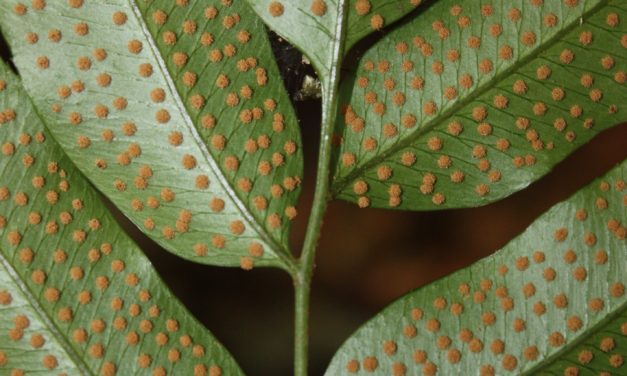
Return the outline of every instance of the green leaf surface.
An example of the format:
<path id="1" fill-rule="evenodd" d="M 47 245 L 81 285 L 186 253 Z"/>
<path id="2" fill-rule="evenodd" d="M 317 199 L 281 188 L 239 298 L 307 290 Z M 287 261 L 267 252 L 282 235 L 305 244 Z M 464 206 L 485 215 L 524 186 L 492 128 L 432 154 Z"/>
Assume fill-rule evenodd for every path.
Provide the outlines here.
<path id="1" fill-rule="evenodd" d="M 335 197 L 372 207 L 420 210 L 479 206 L 505 197 L 525 187 L 545 174 L 557 163 L 601 131 L 626 120 L 625 70 L 627 66 L 626 5 L 624 1 L 444 1 L 434 2 L 417 17 L 386 36 L 363 56 L 356 71 L 343 83 L 340 96 L 344 112 L 338 120 L 335 174 L 332 189 Z"/>
<path id="2" fill-rule="evenodd" d="M 624 292 L 627 281 L 627 245 L 625 241 L 627 217 L 627 161 L 603 177 L 551 209 L 534 222 L 525 232 L 496 253 L 467 268 L 408 294 L 391 305 L 355 333 L 336 354 L 326 374 L 419 375 L 624 375 L 627 369 L 627 297 Z"/>
<path id="3" fill-rule="evenodd" d="M 24 5 L 17 0 L 0 3 L 0 24 L 12 48 L 15 62 L 24 78 L 24 84 L 52 133 L 80 170 L 138 226 L 167 249 L 185 258 L 202 263 L 249 268 L 253 265 L 290 267 L 292 260 L 287 244 L 290 220 L 296 215 L 295 207 L 302 175 L 302 157 L 298 123 L 280 78 L 262 22 L 245 2 L 209 0 L 190 1 L 89 1 L 75 0 Z"/>
<path id="4" fill-rule="evenodd" d="M 242 373 L 230 355 L 202 325 L 187 311 L 162 282 L 149 261 L 119 226 L 103 204 L 99 195 L 72 163 L 44 126 L 17 78 L 0 62 L 0 333 L 0 375 L 13 375 L 164 375 L 188 374 L 201 375 L 238 375 Z"/>
<path id="5" fill-rule="evenodd" d="M 338 40 L 342 39 L 342 55 L 346 53 L 354 44 L 367 35 L 380 29 L 408 13 L 420 4 L 421 0 L 288 0 L 281 1 L 270 0 L 247 0 L 257 12 L 272 29 L 285 38 L 302 51 L 310 60 L 318 72 L 320 78 L 324 83 L 328 80 L 332 70 L 334 58 L 333 46 L 339 46 Z"/>

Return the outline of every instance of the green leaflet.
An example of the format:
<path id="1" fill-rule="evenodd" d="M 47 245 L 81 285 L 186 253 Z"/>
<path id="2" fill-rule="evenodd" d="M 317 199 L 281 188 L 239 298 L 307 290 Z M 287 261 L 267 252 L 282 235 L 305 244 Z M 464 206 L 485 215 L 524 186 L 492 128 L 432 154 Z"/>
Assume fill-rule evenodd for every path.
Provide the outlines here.
<path id="1" fill-rule="evenodd" d="M 311 61 L 323 82 L 327 80 L 331 74 L 334 60 L 334 52 L 332 46 L 340 44 L 338 40 L 343 39 L 343 53 L 347 52 L 355 43 L 367 35 L 382 28 L 408 13 L 420 4 L 422 0 L 286 0 L 282 1 L 268 0 L 247 0 L 271 28 L 284 37 L 301 50 Z"/>
<path id="2" fill-rule="evenodd" d="M 529 374 L 538 375 L 574 375 L 625 374 L 625 349 L 627 345 L 627 297 L 624 292 L 627 281 L 627 246 L 625 242 L 627 214 L 627 161 L 565 201 L 555 206 L 537 220 L 522 234 L 498 252 L 467 268 L 408 294 L 391 305 L 365 325 L 344 344 L 331 363 L 326 375 L 352 374 L 395 375 Z"/>
<path id="3" fill-rule="evenodd" d="M 419 210 L 478 206 L 495 201 L 523 188 L 548 172 L 557 163 L 600 131 L 626 120 L 624 105 L 627 101 L 627 92 L 624 87 L 627 51 L 625 2 L 619 1 L 516 1 L 464 2 L 443 0 L 433 4 L 413 20 L 386 36 L 362 57 L 357 70 L 344 82 L 340 96 L 344 112 L 338 120 L 338 136 L 341 140 L 336 151 L 336 167 L 332 190 L 336 197 L 366 206 Z"/>
<path id="4" fill-rule="evenodd" d="M 184 307 L 164 285 L 148 260 L 119 226 L 102 203 L 98 194 L 75 167 L 44 127 L 19 81 L 4 64 L 0 64 L 0 136 L 1 143 L 0 172 L 0 350 L 0 374 L 9 374 L 13 370 L 21 370 L 28 374 L 55 374 L 64 372 L 70 375 L 155 375 L 180 374 L 193 370 L 196 375 L 242 374 L 234 360 L 216 340 Z"/>
<path id="5" fill-rule="evenodd" d="M 0 4 L 0 23 L 15 55 L 15 62 L 24 77 L 24 84 L 52 133 L 78 168 L 136 224 L 167 249 L 185 258 L 202 263 L 249 268 L 253 265 L 289 267 L 292 263 L 287 244 L 290 220 L 296 215 L 295 205 L 302 176 L 302 153 L 297 120 L 281 82 L 262 23 L 243 1 L 138 1 L 136 5 L 128 0 L 48 2 L 40 9 L 11 0 Z"/>
<path id="6" fill-rule="evenodd" d="M 12 279 L 11 271 L 5 266 L 7 262 L 4 256 L 0 256 L 0 318 L 0 328 L 5 334 L 0 343 L 0 370 L 7 374 L 14 370 L 21 370 L 27 372 L 48 372 L 52 369 L 58 372 L 64 372 L 68 374 L 79 374 L 85 371 L 82 362 L 73 359 L 71 350 L 66 351 L 63 340 L 57 340 L 58 333 L 53 325 L 49 325 L 49 321 L 35 309 L 31 302 L 32 296 L 22 290 L 19 283 Z"/>

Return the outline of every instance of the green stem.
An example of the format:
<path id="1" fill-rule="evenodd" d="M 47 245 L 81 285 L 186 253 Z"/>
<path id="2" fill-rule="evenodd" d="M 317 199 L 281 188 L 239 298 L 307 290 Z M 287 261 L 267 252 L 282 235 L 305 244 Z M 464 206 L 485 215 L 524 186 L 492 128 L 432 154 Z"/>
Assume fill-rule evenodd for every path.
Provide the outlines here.
<path id="1" fill-rule="evenodd" d="M 302 273 L 295 277 L 294 281 L 295 293 L 295 317 L 294 372 L 294 376 L 307 376 L 308 364 L 308 351 L 309 337 L 308 332 L 309 310 L 310 293 L 311 271 L 308 278 L 301 278 Z"/>
<path id="2" fill-rule="evenodd" d="M 311 213 L 309 219 L 303 247 L 299 263 L 299 271 L 294 275 L 295 299 L 295 335 L 294 376 L 306 376 L 308 371 L 309 317 L 309 302 L 316 250 L 325 212 L 330 198 L 329 192 L 331 167 L 333 131 L 339 107 L 338 98 L 339 81 L 343 55 L 344 31 L 346 19 L 346 8 L 347 0 L 339 0 L 337 4 L 337 22 L 332 39 L 331 48 L 332 53 L 327 64 L 330 68 L 328 77 L 323 77 L 323 107 L 320 144 L 315 190 Z"/>

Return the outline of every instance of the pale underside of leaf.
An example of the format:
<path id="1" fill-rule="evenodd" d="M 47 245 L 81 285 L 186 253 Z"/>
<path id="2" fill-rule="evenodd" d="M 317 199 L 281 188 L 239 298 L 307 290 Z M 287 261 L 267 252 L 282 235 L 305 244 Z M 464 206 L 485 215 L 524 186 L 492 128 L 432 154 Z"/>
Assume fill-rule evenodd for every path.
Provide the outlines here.
<path id="1" fill-rule="evenodd" d="M 323 83 L 327 83 L 333 66 L 334 52 L 331 46 L 338 45 L 338 39 L 345 38 L 342 43 L 344 54 L 358 41 L 369 34 L 379 30 L 411 11 L 422 2 L 418 0 L 345 0 L 286 0 L 282 1 L 272 0 L 247 0 L 255 10 L 273 30 L 285 38 L 298 48 L 309 58 Z M 337 27 L 342 21 L 346 23 L 345 30 Z M 338 36 L 338 29 L 343 33 Z"/>
<path id="2" fill-rule="evenodd" d="M 553 208 L 536 220 L 525 232 L 499 251 L 467 268 L 408 294 L 394 303 L 361 328 L 344 344 L 331 363 L 326 375 L 352 374 L 393 375 L 505 375 L 509 374 L 598 375 L 603 372 L 613 375 L 625 374 L 627 341 L 627 297 L 624 292 L 627 281 L 627 245 L 625 240 L 627 215 L 627 161 L 604 176 Z"/>
<path id="3" fill-rule="evenodd" d="M 47 3 L 41 10 L 12 0 L 2 3 L 1 25 L 15 56 L 14 60 L 24 78 L 24 84 L 52 133 L 81 171 L 135 223 L 168 250 L 196 262 L 250 268 L 253 264 L 289 267 L 291 258 L 287 245 L 290 220 L 295 216 L 302 171 L 302 156 L 298 124 L 274 62 L 263 24 L 244 1 L 138 1 L 139 6 L 127 0 L 89 2 L 77 1 Z"/>
<path id="4" fill-rule="evenodd" d="M 445 0 L 434 3 L 417 17 L 383 38 L 362 57 L 358 68 L 342 86 L 341 105 L 346 111 L 338 117 L 338 144 L 333 190 L 336 197 L 366 206 L 418 210 L 479 206 L 505 197 L 527 186 L 601 131 L 625 121 L 627 44 L 624 1 L 520 1 L 462 2 Z"/>
<path id="5" fill-rule="evenodd" d="M 215 339 L 183 306 L 164 285 L 148 260 L 118 225 L 94 189 L 74 166 L 42 124 L 19 80 L 0 62 L 0 135 L 1 145 L 0 172 L 0 353 L 0 374 L 22 371 L 28 374 L 56 374 L 65 372 L 69 375 L 169 375 L 193 372 L 197 375 L 243 374 L 228 353 Z"/>
<path id="6" fill-rule="evenodd" d="M 302 51 L 308 57 L 323 83 L 327 81 L 331 68 L 331 60 L 333 52 L 330 47 L 337 38 L 335 34 L 336 28 L 343 15 L 342 10 L 337 7 L 346 1 L 340 0 L 317 2 L 318 6 L 316 8 L 310 0 L 283 1 L 263 0 L 248 0 L 251 6 L 264 21 L 276 32 Z"/>

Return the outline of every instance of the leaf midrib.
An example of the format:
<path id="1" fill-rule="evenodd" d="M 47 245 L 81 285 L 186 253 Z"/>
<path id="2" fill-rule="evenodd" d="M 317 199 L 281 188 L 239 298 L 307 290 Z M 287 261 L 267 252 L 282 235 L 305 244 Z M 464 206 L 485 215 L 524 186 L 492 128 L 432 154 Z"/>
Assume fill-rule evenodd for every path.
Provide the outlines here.
<path id="1" fill-rule="evenodd" d="M 83 374 L 95 376 L 98 374 L 93 372 L 89 366 L 83 361 L 83 356 L 77 352 L 51 318 L 45 311 L 40 303 L 35 297 L 33 293 L 28 287 L 19 275 L 13 266 L 6 258 L 4 255 L 4 250 L 0 250 L 0 262 L 7 271 L 9 276 L 14 283 L 30 304 L 32 308 L 57 340 L 60 345 L 67 354 L 68 354 L 72 361 Z"/>
<path id="2" fill-rule="evenodd" d="M 336 197 L 353 181 L 375 166 L 384 161 L 391 155 L 414 143 L 418 138 L 453 116 L 462 108 L 468 105 L 487 92 L 495 87 L 510 76 L 511 74 L 529 63 L 555 44 L 564 36 L 576 28 L 580 23 L 580 19 L 585 19 L 596 13 L 609 4 L 609 0 L 601 0 L 598 4 L 583 13 L 577 18 L 557 32 L 550 38 L 526 56 L 522 58 L 508 68 L 497 74 L 483 85 L 478 85 L 477 89 L 472 92 L 465 98 L 459 101 L 443 112 L 437 117 L 432 120 L 425 122 L 422 127 L 418 127 L 414 133 L 409 135 L 383 152 L 373 157 L 361 166 L 342 178 L 334 179 L 331 188 L 331 196 Z"/>
<path id="3" fill-rule="evenodd" d="M 245 220 L 266 243 L 272 247 L 275 254 L 288 270 L 293 269 L 295 263 L 293 259 L 292 254 L 286 247 L 279 243 L 259 225 L 257 221 L 237 195 L 233 189 L 199 135 L 193 122 L 183 103 L 180 95 L 175 85 L 164 61 L 137 5 L 134 0 L 127 0 L 140 27 L 143 35 L 146 39 L 161 73 L 164 77 L 169 91 L 174 99 L 177 110 L 180 112 L 185 124 L 190 131 L 198 148 L 214 174 L 217 176 L 219 183 L 225 191 L 229 198 L 234 202 L 237 209 Z"/>
<path id="4" fill-rule="evenodd" d="M 609 313 L 597 323 L 583 331 L 583 333 L 574 340 L 569 342 L 558 351 L 546 358 L 530 369 L 521 373 L 521 376 L 534 375 L 538 372 L 550 366 L 560 360 L 562 356 L 586 341 L 590 338 L 598 333 L 604 327 L 627 310 L 627 302 L 625 302 Z"/>

